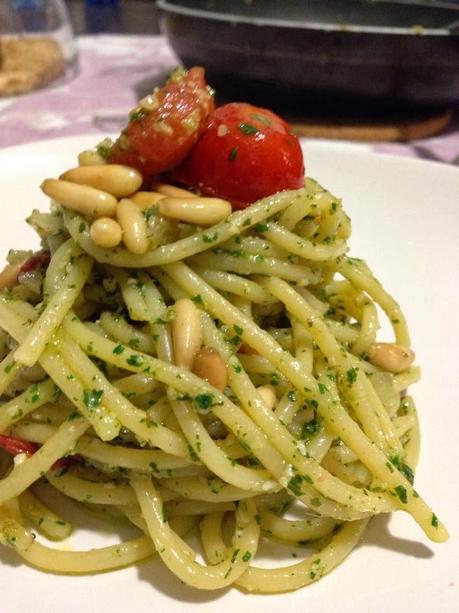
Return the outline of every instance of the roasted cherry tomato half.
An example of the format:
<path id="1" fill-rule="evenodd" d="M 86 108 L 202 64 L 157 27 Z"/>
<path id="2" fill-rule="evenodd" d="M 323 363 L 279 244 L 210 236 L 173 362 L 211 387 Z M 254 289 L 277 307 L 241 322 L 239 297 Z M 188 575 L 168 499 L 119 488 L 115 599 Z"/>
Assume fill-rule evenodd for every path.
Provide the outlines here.
<path id="1" fill-rule="evenodd" d="M 235 208 L 242 208 L 258 199 L 286 189 L 297 189 L 304 186 L 304 167 L 302 151 L 297 137 L 291 133 L 287 123 L 270 111 L 244 103 L 232 103 L 217 108 L 211 124 L 201 137 L 181 166 L 174 173 L 175 178 L 191 187 L 197 188 L 205 195 L 216 196 L 230 200 Z"/>
<path id="2" fill-rule="evenodd" d="M 157 88 L 153 93 L 142 100 L 138 107 L 131 112 L 129 123 L 115 143 L 109 157 L 109 161 L 135 167 L 146 177 L 171 169 L 179 164 L 197 141 L 202 132 L 207 128 L 215 110 L 213 91 L 206 85 L 203 68 L 195 67 L 187 71 L 176 69 L 163 88 Z"/>

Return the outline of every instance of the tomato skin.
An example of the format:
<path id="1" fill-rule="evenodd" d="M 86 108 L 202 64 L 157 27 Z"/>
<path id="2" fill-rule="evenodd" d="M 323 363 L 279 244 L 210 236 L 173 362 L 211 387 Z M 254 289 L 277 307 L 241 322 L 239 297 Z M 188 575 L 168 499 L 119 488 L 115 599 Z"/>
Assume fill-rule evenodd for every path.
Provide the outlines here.
<path id="1" fill-rule="evenodd" d="M 0 447 L 4 449 L 8 454 L 15 456 L 19 454 L 24 453 L 30 457 L 38 450 L 39 446 L 36 444 L 31 442 L 16 438 L 2 435 L 0 435 Z"/>
<path id="2" fill-rule="evenodd" d="M 181 166 L 174 173 L 175 178 L 191 187 L 197 188 L 205 195 L 221 197 L 231 201 L 234 208 L 242 208 L 261 198 L 286 189 L 297 189 L 304 186 L 304 167 L 302 151 L 298 139 L 290 131 L 287 123 L 270 111 L 244 103 L 230 103 L 217 109 L 211 124 L 201 137 Z"/>
<path id="3" fill-rule="evenodd" d="M 124 164 L 137 168 L 145 177 L 168 170 L 178 165 L 187 154 L 207 127 L 215 109 L 213 93 L 206 84 L 204 77 L 204 70 L 200 67 L 195 67 L 186 72 L 173 73 L 164 87 L 156 90 L 148 98 L 147 107 L 140 105 L 131 113 L 129 123 L 114 145 L 110 158 L 111 162 Z"/>

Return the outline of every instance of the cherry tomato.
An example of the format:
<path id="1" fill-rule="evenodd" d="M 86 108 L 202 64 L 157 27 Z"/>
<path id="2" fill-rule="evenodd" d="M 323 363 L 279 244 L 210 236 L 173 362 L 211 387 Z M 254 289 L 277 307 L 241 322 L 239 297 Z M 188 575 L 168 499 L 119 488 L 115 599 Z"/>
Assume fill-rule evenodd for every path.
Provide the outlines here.
<path id="1" fill-rule="evenodd" d="M 205 195 L 222 197 L 231 201 L 234 208 L 242 208 L 258 199 L 286 189 L 297 189 L 304 186 L 304 167 L 302 151 L 297 137 L 291 133 L 287 124 L 279 117 L 270 111 L 244 103 L 232 103 L 217 108 L 210 127 L 206 130 L 183 163 L 174 174 L 177 180 L 198 189 Z"/>
<path id="2" fill-rule="evenodd" d="M 125 164 L 136 168 L 145 176 L 156 174 L 177 166 L 187 154 L 207 127 L 215 110 L 213 92 L 206 84 L 204 77 L 204 70 L 200 67 L 194 67 L 188 71 L 176 70 L 163 88 L 156 90 L 149 96 L 131 113 L 129 123 L 115 143 L 109 158 L 111 162 Z"/>

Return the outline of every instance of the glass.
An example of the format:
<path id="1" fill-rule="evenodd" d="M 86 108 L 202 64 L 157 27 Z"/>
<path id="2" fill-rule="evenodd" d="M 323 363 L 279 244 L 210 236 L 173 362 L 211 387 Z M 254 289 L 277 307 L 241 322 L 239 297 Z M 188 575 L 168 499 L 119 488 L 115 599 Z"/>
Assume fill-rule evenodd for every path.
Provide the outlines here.
<path id="1" fill-rule="evenodd" d="M 0 96 L 5 96 L 26 93 L 51 84 L 59 84 L 75 74 L 77 63 L 77 51 L 72 28 L 64 0 L 0 0 Z"/>

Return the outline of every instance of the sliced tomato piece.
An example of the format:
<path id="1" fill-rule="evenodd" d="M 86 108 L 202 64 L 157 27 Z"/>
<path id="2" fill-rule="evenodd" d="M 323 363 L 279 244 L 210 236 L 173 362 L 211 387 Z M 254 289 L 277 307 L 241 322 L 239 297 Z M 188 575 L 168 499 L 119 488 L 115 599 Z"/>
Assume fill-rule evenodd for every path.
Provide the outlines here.
<path id="1" fill-rule="evenodd" d="M 178 165 L 188 153 L 209 124 L 215 109 L 213 91 L 206 85 L 203 68 L 195 67 L 187 71 L 179 70 L 174 72 L 163 88 L 157 88 L 151 95 L 146 97 L 132 113 L 127 126 L 115 143 L 109 158 L 110 162 L 125 164 L 136 168 L 146 177 L 171 169 Z"/>

